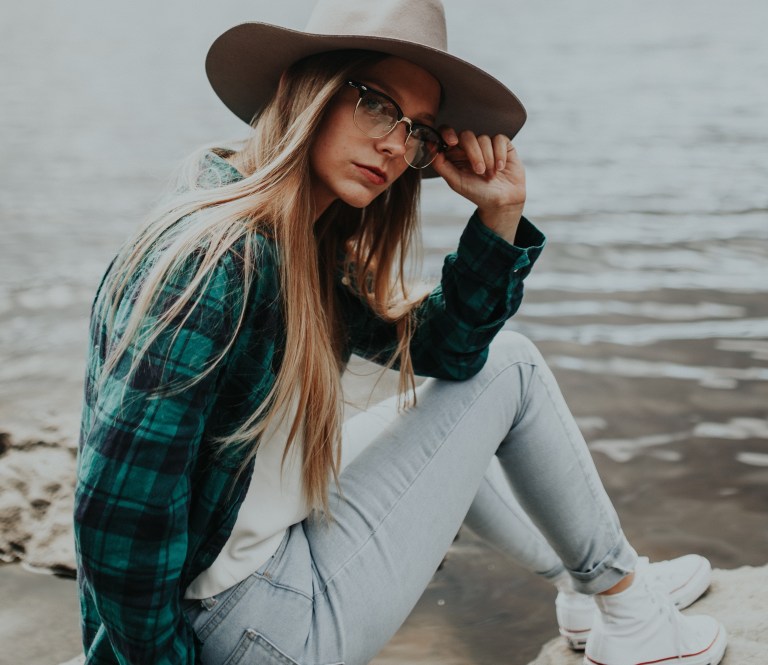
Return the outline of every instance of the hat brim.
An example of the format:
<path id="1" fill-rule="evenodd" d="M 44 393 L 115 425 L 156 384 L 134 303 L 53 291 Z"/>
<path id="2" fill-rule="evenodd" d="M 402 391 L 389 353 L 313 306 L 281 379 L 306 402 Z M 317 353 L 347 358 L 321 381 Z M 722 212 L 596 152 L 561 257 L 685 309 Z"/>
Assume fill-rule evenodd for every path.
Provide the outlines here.
<path id="1" fill-rule="evenodd" d="M 250 22 L 234 26 L 218 37 L 210 47 L 206 60 L 206 74 L 216 94 L 233 113 L 247 123 L 267 104 L 277 88 L 282 72 L 295 62 L 310 55 L 334 50 L 357 49 L 376 51 L 403 58 L 421 66 L 437 78 L 442 87 L 443 101 L 438 121 L 459 131 L 469 129 L 478 134 L 515 136 L 526 121 L 526 112 L 521 102 L 505 85 L 481 69 L 464 60 L 432 47 L 395 39 L 363 35 L 332 35 L 302 32 L 259 22 Z M 423 177 L 436 177 L 437 173 L 428 167 L 423 173 Z"/>

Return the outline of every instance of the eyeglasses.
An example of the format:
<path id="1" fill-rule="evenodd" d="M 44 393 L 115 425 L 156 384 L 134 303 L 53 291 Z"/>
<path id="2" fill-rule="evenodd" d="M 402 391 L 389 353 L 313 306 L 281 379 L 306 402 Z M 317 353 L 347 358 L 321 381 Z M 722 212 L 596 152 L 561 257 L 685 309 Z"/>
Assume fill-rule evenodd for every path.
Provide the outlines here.
<path id="1" fill-rule="evenodd" d="M 347 84 L 358 91 L 359 97 L 354 113 L 354 121 L 356 126 L 367 135 L 373 138 L 380 138 L 392 132 L 399 123 L 404 122 L 409 126 L 405 142 L 405 160 L 412 168 L 423 169 L 430 165 L 440 153 L 448 148 L 438 131 L 432 127 L 414 122 L 404 115 L 397 103 L 390 97 L 359 82 L 349 80 Z"/>

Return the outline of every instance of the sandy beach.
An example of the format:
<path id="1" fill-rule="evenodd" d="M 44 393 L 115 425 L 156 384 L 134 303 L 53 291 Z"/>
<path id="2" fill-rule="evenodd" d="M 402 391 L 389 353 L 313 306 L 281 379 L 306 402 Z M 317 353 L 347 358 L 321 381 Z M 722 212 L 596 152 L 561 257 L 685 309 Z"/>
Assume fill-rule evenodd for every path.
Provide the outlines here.
<path id="1" fill-rule="evenodd" d="M 527 283 L 523 307 L 507 326 L 533 338 L 549 362 L 585 435 L 632 544 L 654 560 L 694 551 L 706 555 L 722 573 L 768 563 L 768 232 L 768 115 L 768 43 L 764 38 L 768 7 L 762 0 L 736 0 L 729 4 L 660 0 L 512 5 L 505 0 L 490 0 L 482 22 L 472 2 L 446 0 L 450 42 L 457 53 L 487 68 L 515 89 L 527 106 L 530 120 L 515 142 L 527 164 L 530 218 L 548 235 L 548 245 Z M 116 249 L 158 198 L 175 164 L 194 147 L 221 137 L 242 137 L 243 129 L 207 88 L 201 56 L 214 36 L 229 25 L 256 17 L 300 29 L 312 2 L 275 3 L 239 1 L 192 9 L 180 0 L 107 8 L 93 0 L 67 5 L 46 1 L 12 7 L 0 27 L 0 93 L 2 97 L 0 187 L 0 593 L 14 601 L 0 609 L 0 665 L 54 665 L 78 655 L 78 612 L 71 532 L 71 508 L 88 312 L 99 278 Z M 412 614 L 375 664 L 526 665 L 556 633 L 552 588 L 512 565 L 465 528 Z M 438 182 L 424 187 L 423 277 L 436 280 L 445 254 L 453 250 L 470 209 Z M 359 405 L 367 401 L 375 381 L 368 367 L 358 366 L 345 379 L 349 398 Z M 374 401 L 392 390 L 391 374 L 376 386 Z M 57 571 L 63 578 L 28 570 Z"/>

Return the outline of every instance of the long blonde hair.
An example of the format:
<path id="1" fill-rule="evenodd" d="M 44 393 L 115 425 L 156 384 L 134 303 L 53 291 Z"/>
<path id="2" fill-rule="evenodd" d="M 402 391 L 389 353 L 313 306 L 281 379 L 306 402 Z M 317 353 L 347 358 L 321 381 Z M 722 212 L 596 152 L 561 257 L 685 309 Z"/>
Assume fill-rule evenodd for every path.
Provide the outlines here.
<path id="1" fill-rule="evenodd" d="M 284 73 L 273 99 L 252 122 L 253 132 L 233 159 L 244 178 L 234 182 L 204 183 L 199 170 L 205 148 L 187 159 L 179 191 L 150 216 L 150 220 L 119 253 L 107 276 L 102 316 L 112 331 L 115 311 L 139 272 L 143 275 L 121 338 L 110 351 L 102 368 L 102 378 L 114 369 L 131 344 L 138 346 L 130 371 L 135 371 L 142 356 L 162 332 L 173 331 L 170 322 L 189 315 L 218 262 L 237 244 L 243 251 L 243 301 L 234 333 L 218 357 L 200 375 L 178 389 L 187 388 L 207 375 L 225 358 L 243 324 L 246 299 L 254 279 L 256 234 L 273 237 L 279 253 L 280 296 L 286 332 L 283 360 L 269 396 L 235 431 L 216 440 L 219 446 L 247 446 L 241 472 L 257 452 L 259 438 L 275 418 L 292 404 L 297 411 L 291 424 L 283 461 L 300 434 L 303 445 L 302 480 L 307 505 L 329 514 L 327 491 L 330 476 L 338 484 L 342 411 L 341 371 L 347 343 L 335 290 L 341 272 L 357 296 L 365 299 L 375 315 L 393 324 L 398 341 L 387 366 L 399 366 L 401 396 L 415 386 L 409 350 L 415 304 L 407 287 L 405 261 L 418 226 L 419 173 L 411 168 L 363 210 L 335 201 L 315 223 L 310 188 L 309 149 L 328 105 L 353 73 L 387 56 L 373 52 L 351 51 L 320 54 L 300 61 Z M 192 254 L 200 259 L 185 289 L 162 316 L 147 327 L 146 318 L 165 285 L 184 268 Z"/>

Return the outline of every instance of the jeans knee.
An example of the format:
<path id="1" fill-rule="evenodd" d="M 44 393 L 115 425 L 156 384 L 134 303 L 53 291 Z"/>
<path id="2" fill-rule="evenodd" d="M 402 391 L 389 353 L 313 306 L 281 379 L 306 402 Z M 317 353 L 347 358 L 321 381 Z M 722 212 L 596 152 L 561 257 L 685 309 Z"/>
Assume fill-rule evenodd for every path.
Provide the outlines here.
<path id="1" fill-rule="evenodd" d="M 489 361 L 506 365 L 514 364 L 522 362 L 533 365 L 539 365 L 544 363 L 543 357 L 534 343 L 526 336 L 512 330 L 501 330 L 490 345 Z"/>

